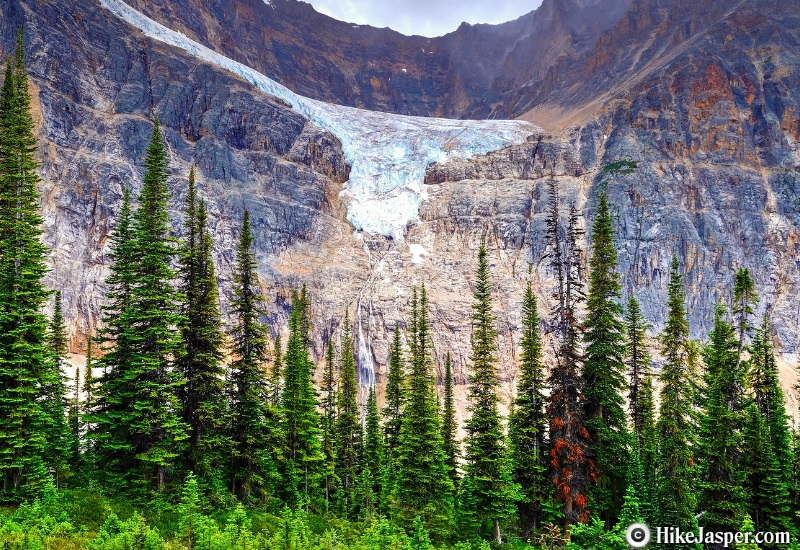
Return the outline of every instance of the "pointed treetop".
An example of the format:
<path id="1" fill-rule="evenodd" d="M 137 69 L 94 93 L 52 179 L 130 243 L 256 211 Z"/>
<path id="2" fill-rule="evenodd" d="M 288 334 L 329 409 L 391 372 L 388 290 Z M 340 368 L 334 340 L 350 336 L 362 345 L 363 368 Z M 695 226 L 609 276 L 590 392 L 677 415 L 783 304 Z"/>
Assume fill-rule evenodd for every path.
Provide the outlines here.
<path id="1" fill-rule="evenodd" d="M 20 70 L 24 72 L 25 68 L 24 55 L 25 50 L 24 45 L 24 35 L 23 26 L 20 26 L 18 30 L 15 53 L 15 65 L 17 70 L 20 71 Z"/>

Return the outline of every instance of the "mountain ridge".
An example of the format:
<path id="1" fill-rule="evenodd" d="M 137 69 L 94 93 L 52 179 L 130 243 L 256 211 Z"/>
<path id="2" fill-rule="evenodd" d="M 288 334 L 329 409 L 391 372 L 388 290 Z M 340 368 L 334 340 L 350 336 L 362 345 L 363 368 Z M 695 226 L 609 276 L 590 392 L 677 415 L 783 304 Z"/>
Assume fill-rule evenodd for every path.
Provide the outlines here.
<path id="1" fill-rule="evenodd" d="M 579 2 L 572 0 L 546 0 L 539 8 L 513 21 L 496 25 L 464 25 L 442 37 L 430 38 L 404 35 L 392 30 L 341 22 L 319 13 L 309 4 L 295 0 L 276 0 L 268 5 L 259 0 L 222 0 L 210 8 L 203 2 L 188 0 L 155 4 L 136 0 L 130 4 L 146 15 L 238 61 L 243 62 L 308 97 L 375 110 L 425 116 L 444 116 L 450 118 L 510 118 L 492 116 L 491 97 L 498 95 L 495 86 L 520 85 L 519 78 L 502 84 L 501 74 L 522 73 L 522 80 L 535 79 L 566 51 L 576 53 L 588 47 L 601 30 L 612 25 L 630 0 Z M 545 62 L 533 62 L 527 58 L 530 47 L 544 53 Z"/>

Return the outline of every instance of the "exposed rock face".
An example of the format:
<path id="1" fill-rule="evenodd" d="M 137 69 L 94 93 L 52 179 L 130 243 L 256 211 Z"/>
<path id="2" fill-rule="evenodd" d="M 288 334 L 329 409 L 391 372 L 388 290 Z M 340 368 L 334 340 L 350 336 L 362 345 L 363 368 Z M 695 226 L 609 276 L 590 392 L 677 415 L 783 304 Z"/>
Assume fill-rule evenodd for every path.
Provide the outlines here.
<path id="1" fill-rule="evenodd" d="M 44 0 L 0 2 L 0 47 L 9 52 L 19 23 L 25 22 L 39 134 L 46 241 L 52 248 L 49 284 L 63 291 L 74 351 L 81 351 L 87 330 L 97 324 L 108 266 L 108 239 L 126 181 L 138 192 L 152 115 L 159 113 L 169 147 L 172 218 L 178 235 L 188 166 L 197 164 L 201 193 L 208 201 L 225 311 L 231 285 L 233 254 L 243 209 L 250 209 L 271 331 L 285 330 L 290 289 L 307 283 L 315 315 L 314 352 L 321 358 L 323 342 L 340 331 L 339 321 L 347 307 L 358 325 L 361 366 L 373 361 L 381 383 L 392 328 L 407 317 L 411 288 L 424 282 L 431 296 L 436 355 L 454 352 L 457 380 L 466 381 L 469 351 L 471 288 L 479 239 L 487 234 L 496 293 L 501 371 L 510 386 L 514 379 L 519 306 L 530 263 L 545 318 L 553 281 L 543 257 L 547 182 L 551 175 L 558 180 L 565 206 L 574 201 L 590 227 L 599 190 L 606 189 L 613 204 L 625 293 L 637 293 L 655 333 L 662 326 L 670 255 L 674 250 L 685 267 L 691 330 L 700 339 L 708 330 L 715 300 L 728 301 L 733 274 L 739 266 L 749 266 L 777 329 L 776 345 L 792 361 L 799 349 L 800 273 L 800 110 L 797 54 L 799 18 L 764 2 L 750 0 L 720 13 L 717 2 L 636 1 L 614 21 L 564 20 L 571 12 L 554 0 L 528 18 L 535 23 L 549 13 L 548 31 L 517 41 L 500 66 L 488 55 L 467 72 L 467 53 L 460 73 L 440 50 L 410 66 L 428 40 L 330 22 L 303 30 L 311 9 L 291 0 L 222 2 L 212 8 L 197 2 L 139 3 L 139 9 L 230 55 L 276 75 L 294 75 L 296 91 L 345 103 L 420 114 L 522 113 L 533 107 L 533 115 L 581 110 L 578 124 L 481 157 L 429 167 L 425 180 L 428 197 L 402 243 L 353 231 L 339 194 L 349 174 L 338 139 L 227 72 L 143 37 L 91 0 L 60 4 Z M 418 80 L 396 81 L 392 88 L 365 88 L 373 57 L 378 74 L 401 63 Z M 504 26 L 464 28 L 442 39 L 475 45 L 474 35 L 510 32 L 527 24 L 525 18 Z M 538 65 L 535 46 L 543 35 L 559 39 L 569 54 Z M 629 174 L 607 170 L 622 158 L 638 165 Z M 597 2 L 582 15 L 604 8 L 627 9 L 627 4 Z M 257 39 L 258 28 L 272 41 L 269 51 Z M 498 78 L 514 92 L 499 98 Z M 558 33 L 587 28 L 581 37 Z M 700 16 L 705 5 L 715 19 Z M 543 83 L 520 88 L 526 79 Z"/>
<path id="2" fill-rule="evenodd" d="M 132 35 L 129 27 L 92 2 L 66 6 L 45 1 L 24 6 L 31 57 L 28 67 L 35 85 L 35 107 L 42 143 L 39 150 L 44 197 L 45 239 L 52 248 L 52 269 L 47 283 L 62 290 L 74 343 L 82 341 L 88 327 L 96 325 L 107 267 L 107 239 L 121 200 L 123 185 L 129 181 L 135 197 L 138 193 L 153 114 L 159 114 L 170 154 L 171 208 L 176 234 L 180 234 L 186 175 L 191 164 L 197 164 L 202 194 L 208 199 L 222 288 L 229 291 L 238 228 L 244 208 L 249 208 L 255 229 L 260 235 L 259 254 L 261 262 L 305 240 L 317 239 L 343 223 L 338 195 L 348 172 L 338 141 L 283 105 L 257 92 L 232 76 L 186 56 L 175 55 L 155 43 Z M 12 36 L 20 6 L 12 6 L 2 14 L 6 37 Z"/>
<path id="3" fill-rule="evenodd" d="M 167 2 L 136 0 L 129 4 L 150 17 L 234 59 L 245 63 L 303 95 L 336 103 L 403 114 L 463 118 L 486 118 L 501 105 L 497 103 L 503 93 L 543 79 L 552 65 L 583 55 L 591 48 L 602 32 L 612 28 L 626 10 L 630 0 L 544 0 L 541 8 L 514 21 L 498 25 L 463 25 L 455 31 L 438 38 L 408 37 L 391 30 L 340 22 L 316 12 L 310 4 L 294 0 L 271 0 L 268 6 L 261 0 L 217 0 L 212 4 L 199 0 L 178 0 Z"/>

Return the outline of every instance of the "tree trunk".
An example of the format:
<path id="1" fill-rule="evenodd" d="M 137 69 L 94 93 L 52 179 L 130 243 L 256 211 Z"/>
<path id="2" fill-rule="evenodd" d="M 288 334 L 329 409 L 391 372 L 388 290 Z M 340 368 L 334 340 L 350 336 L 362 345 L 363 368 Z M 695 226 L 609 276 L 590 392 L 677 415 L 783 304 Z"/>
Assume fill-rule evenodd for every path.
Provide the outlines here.
<path id="1" fill-rule="evenodd" d="M 494 536 L 495 540 L 498 544 L 502 544 L 501 532 L 500 531 L 499 520 L 495 518 L 494 523 Z"/>

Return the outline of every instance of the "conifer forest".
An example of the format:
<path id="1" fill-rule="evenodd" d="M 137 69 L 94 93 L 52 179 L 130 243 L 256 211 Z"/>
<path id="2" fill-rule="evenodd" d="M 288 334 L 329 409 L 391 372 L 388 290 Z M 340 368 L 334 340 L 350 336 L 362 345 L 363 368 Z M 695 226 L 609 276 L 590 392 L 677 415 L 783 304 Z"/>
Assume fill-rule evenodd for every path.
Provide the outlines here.
<path id="1" fill-rule="evenodd" d="M 626 530 L 633 523 L 676 528 L 684 532 L 791 533 L 794 543 L 740 543 L 737 548 L 800 548 L 800 431 L 793 425 L 779 381 L 769 315 L 757 319 L 753 273 L 739 269 L 731 295 L 705 307 L 714 312 L 713 330 L 700 342 L 690 338 L 681 261 L 673 254 L 663 331 L 654 339 L 635 296 L 623 302 L 615 245 L 613 207 L 600 189 L 598 212 L 584 224 L 591 228 L 588 250 L 582 250 L 582 212 L 561 199 L 555 177 L 548 190 L 547 262 L 555 275 L 554 307 L 538 304 L 532 281 L 518 298 L 524 315 L 516 337 L 520 371 L 510 407 L 501 404 L 492 272 L 485 241 L 479 249 L 473 285 L 467 421 L 456 422 L 452 357 L 435 366 L 432 347 L 429 290 L 423 281 L 415 288 L 404 319 L 396 319 L 384 394 L 371 387 L 361 396 L 350 311 L 339 311 L 343 337 L 328 340 L 323 361 L 317 365 L 309 355 L 310 293 L 303 285 L 293 293 L 287 340 L 272 335 L 265 324 L 251 222 L 245 210 L 236 246 L 233 297 L 225 319 L 221 312 L 207 206 L 194 172 L 189 172 L 181 239 L 173 238 L 168 210 L 167 155 L 158 119 L 154 119 L 139 196 L 127 189 L 111 233 L 110 264 L 103 315 L 90 340 L 86 368 L 70 373 L 60 288 L 47 288 L 34 126 L 21 30 L 16 55 L 6 62 L 0 102 L 0 549 L 200 549 L 373 550 L 474 549 L 627 549 Z M 647 548 L 723 548 L 719 545 L 679 541 Z"/>

